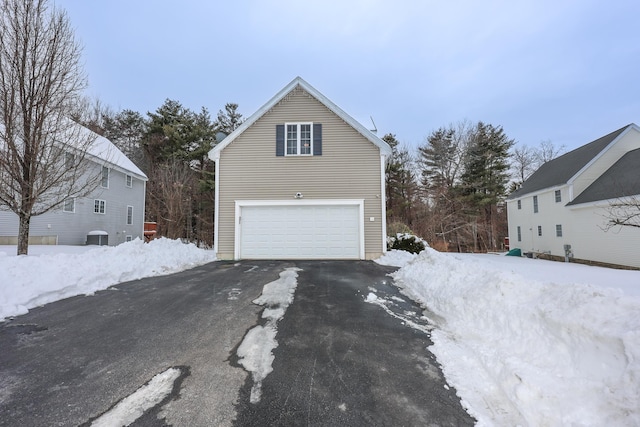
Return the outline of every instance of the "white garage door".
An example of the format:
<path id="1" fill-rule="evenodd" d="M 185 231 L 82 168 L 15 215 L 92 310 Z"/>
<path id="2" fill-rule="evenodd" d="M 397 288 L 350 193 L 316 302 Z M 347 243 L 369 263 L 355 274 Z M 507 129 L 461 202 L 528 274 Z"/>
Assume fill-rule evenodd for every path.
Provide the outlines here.
<path id="1" fill-rule="evenodd" d="M 242 206 L 240 212 L 240 258 L 247 259 L 360 259 L 360 205 L 350 205 L 296 205 Z"/>

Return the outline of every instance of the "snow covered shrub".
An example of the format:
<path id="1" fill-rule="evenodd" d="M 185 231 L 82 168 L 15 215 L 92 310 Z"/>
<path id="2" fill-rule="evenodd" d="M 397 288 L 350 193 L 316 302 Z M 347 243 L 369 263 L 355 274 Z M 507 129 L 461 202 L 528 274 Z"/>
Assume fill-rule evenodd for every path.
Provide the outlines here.
<path id="1" fill-rule="evenodd" d="M 414 235 L 406 233 L 397 233 L 395 237 L 391 236 L 387 238 L 387 246 L 388 250 L 400 250 L 412 253 L 419 253 L 423 251 L 428 245 L 424 240 Z"/>

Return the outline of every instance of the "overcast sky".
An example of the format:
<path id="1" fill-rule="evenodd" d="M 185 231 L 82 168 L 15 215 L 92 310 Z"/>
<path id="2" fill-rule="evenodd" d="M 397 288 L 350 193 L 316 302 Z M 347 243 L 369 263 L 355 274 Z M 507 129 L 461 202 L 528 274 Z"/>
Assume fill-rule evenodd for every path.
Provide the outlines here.
<path id="1" fill-rule="evenodd" d="M 571 150 L 632 122 L 640 123 L 640 0 L 453 0 L 449 1 L 413 0 L 239 0 L 222 2 L 209 0 L 56 0 L 56 5 L 65 9 L 84 48 L 85 69 L 90 83 L 89 93 L 114 109 L 131 109 L 144 113 L 155 110 L 169 97 L 192 109 L 208 108 L 213 117 L 228 102 L 238 103 L 240 112 L 247 118 L 298 75 L 364 125 L 370 128 L 372 115 L 380 136 L 390 132 L 409 147 L 421 144 L 432 130 L 466 119 L 499 125 L 520 144 L 535 145 L 545 139 Z"/>

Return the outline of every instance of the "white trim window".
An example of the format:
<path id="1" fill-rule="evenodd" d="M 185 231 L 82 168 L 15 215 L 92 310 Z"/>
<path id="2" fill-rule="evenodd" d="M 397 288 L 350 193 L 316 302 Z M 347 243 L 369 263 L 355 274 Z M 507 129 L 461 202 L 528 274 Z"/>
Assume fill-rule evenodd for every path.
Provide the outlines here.
<path id="1" fill-rule="evenodd" d="M 517 209 L 520 210 L 521 210 L 522 207 L 521 200 L 517 200 Z"/>
<path id="2" fill-rule="evenodd" d="M 556 237 L 562 237 L 563 233 L 562 232 L 562 225 L 560 224 L 556 224 Z"/>
<path id="3" fill-rule="evenodd" d="M 538 226 L 537 227 L 537 232 L 539 237 L 543 236 L 542 235 L 542 226 L 540 225 Z"/>
<path id="4" fill-rule="evenodd" d="M 132 225 L 133 223 L 133 206 L 127 206 L 127 210 L 126 223 L 128 225 Z"/>
<path id="5" fill-rule="evenodd" d="M 102 167 L 101 178 L 101 187 L 104 188 L 109 188 L 109 168 L 105 166 Z"/>
<path id="6" fill-rule="evenodd" d="M 125 240 L 127 242 L 131 242 L 133 240 L 133 236 L 131 235 L 126 235 Z"/>
<path id="7" fill-rule="evenodd" d="M 534 213 L 538 213 L 539 212 L 538 205 L 538 196 L 536 195 L 537 196 L 533 196 L 533 211 Z"/>
<path id="8" fill-rule="evenodd" d="M 131 188 L 132 186 L 133 178 L 132 176 L 127 174 L 126 177 L 126 187 Z"/>
<path id="9" fill-rule="evenodd" d="M 70 199 L 66 199 L 63 203 L 63 212 L 72 213 L 76 212 L 75 211 L 75 198 L 68 198 Z"/>
<path id="10" fill-rule="evenodd" d="M 106 212 L 106 200 L 96 199 L 94 201 L 94 213 L 99 214 L 105 214 Z"/>
<path id="11" fill-rule="evenodd" d="M 517 241 L 520 242 L 522 241 L 521 226 L 517 226 Z"/>
<path id="12" fill-rule="evenodd" d="M 562 201 L 561 192 L 561 190 L 555 190 L 554 196 L 555 198 L 555 202 L 558 203 Z"/>
<path id="13" fill-rule="evenodd" d="M 295 156 L 297 155 L 304 156 L 313 154 L 313 123 L 285 123 L 285 156 Z"/>

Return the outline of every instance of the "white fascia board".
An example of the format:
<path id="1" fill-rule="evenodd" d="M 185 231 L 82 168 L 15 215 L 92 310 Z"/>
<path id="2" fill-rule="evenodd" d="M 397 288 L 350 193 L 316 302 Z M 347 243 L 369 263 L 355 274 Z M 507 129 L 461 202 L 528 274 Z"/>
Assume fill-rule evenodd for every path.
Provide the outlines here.
<path id="1" fill-rule="evenodd" d="M 541 194 L 546 193 L 565 188 L 566 187 L 570 187 L 565 183 L 554 186 L 544 188 L 536 191 L 524 194 L 516 198 L 506 199 L 506 204 L 516 202 L 519 200 L 523 200 L 534 196 L 538 196 Z"/>
<path id="2" fill-rule="evenodd" d="M 387 233 L 387 224 L 386 201 L 386 181 L 385 177 L 386 161 L 386 156 L 383 154 L 381 154 L 381 193 L 380 197 L 382 217 L 381 216 L 382 228 L 382 252 L 384 255 L 387 251 L 387 241 L 386 237 Z"/>
<path id="3" fill-rule="evenodd" d="M 567 184 L 573 185 L 574 181 L 586 170 L 592 165 L 596 162 L 613 146 L 628 133 L 632 130 L 632 129 L 640 133 L 640 128 L 636 125 L 632 123 L 602 150 L 595 156 L 584 166 L 575 174 L 567 181 Z"/>
<path id="4" fill-rule="evenodd" d="M 583 208 L 599 208 L 608 207 L 613 204 L 626 203 L 632 203 L 636 202 L 640 198 L 640 194 L 636 195 L 626 196 L 623 197 L 604 200 L 598 200 L 577 204 L 564 206 L 572 210 Z"/>
<path id="5" fill-rule="evenodd" d="M 215 162 L 214 191 L 214 254 L 218 257 L 219 237 L 219 218 L 220 182 L 220 154 L 218 151 L 212 160 Z"/>
<path id="6" fill-rule="evenodd" d="M 392 150 L 390 146 L 371 132 L 304 80 L 300 77 L 297 77 L 287 85 L 252 115 L 246 121 L 212 149 L 209 153 L 211 160 L 218 153 L 231 143 L 242 133 L 283 99 L 299 85 L 304 90 L 315 98 L 325 106 L 381 150 L 381 154 L 390 155 Z"/>

